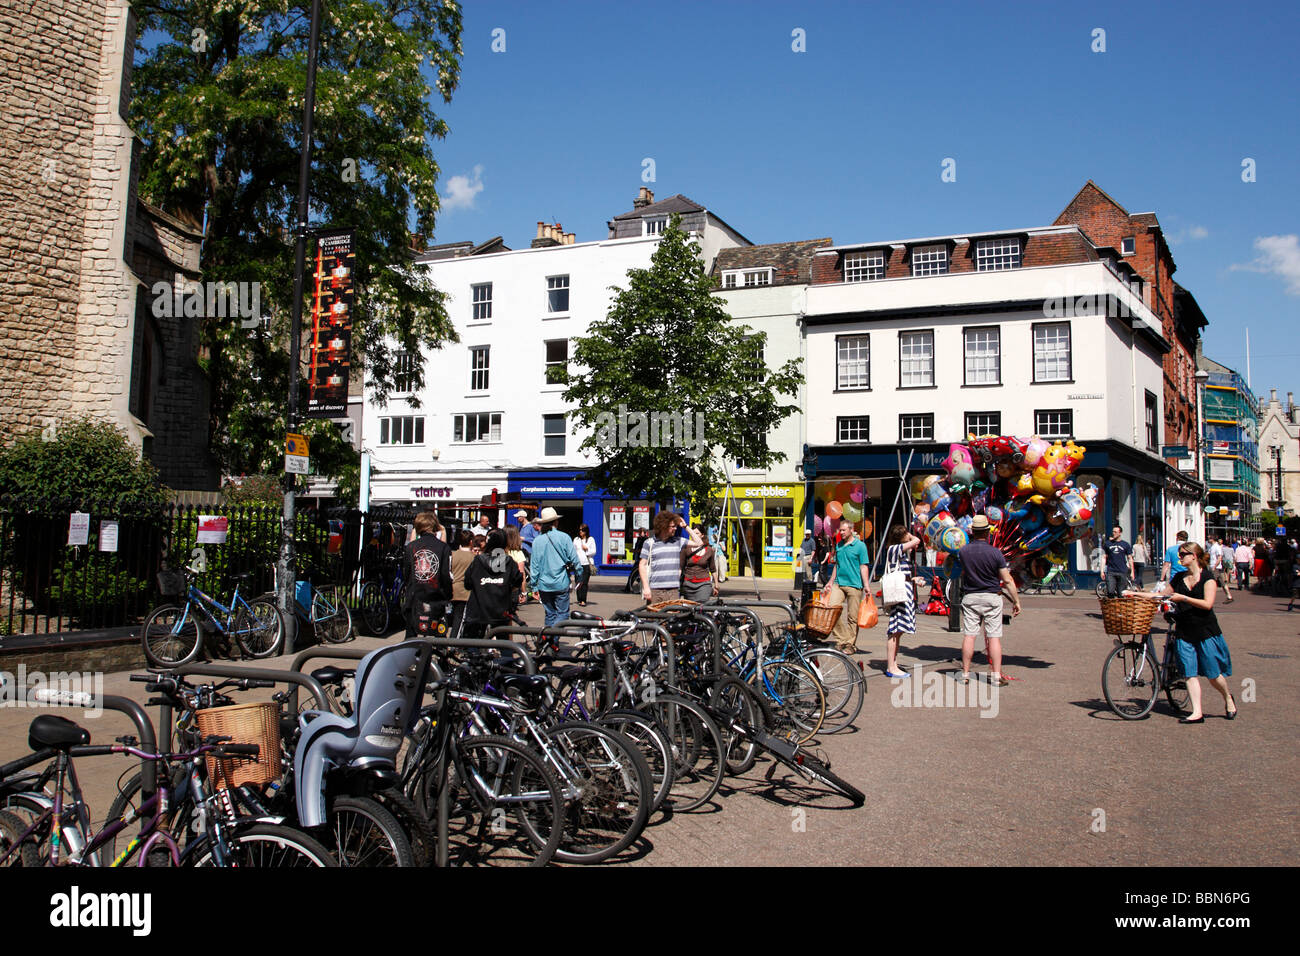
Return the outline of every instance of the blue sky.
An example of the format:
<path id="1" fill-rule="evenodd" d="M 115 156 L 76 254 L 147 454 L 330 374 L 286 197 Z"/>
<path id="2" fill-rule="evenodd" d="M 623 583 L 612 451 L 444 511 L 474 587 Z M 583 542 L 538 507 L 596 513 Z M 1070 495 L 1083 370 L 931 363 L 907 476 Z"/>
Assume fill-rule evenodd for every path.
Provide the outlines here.
<path id="1" fill-rule="evenodd" d="M 1131 212 L 1156 211 L 1174 250 L 1177 280 L 1193 292 L 1207 315 L 1206 354 L 1246 374 L 1245 328 L 1251 331 L 1251 382 L 1257 394 L 1300 389 L 1300 94 L 1295 81 L 1300 5 L 1280 3 L 739 3 L 468 3 L 465 8 L 463 77 L 450 105 L 437 104 L 452 131 L 436 148 L 445 205 L 434 242 L 502 236 L 514 248 L 528 245 L 538 220 L 558 221 L 581 242 L 605 237 L 607 219 L 632 207 L 646 157 L 654 159 L 657 197 L 681 192 L 710 208 L 755 243 L 829 236 L 839 243 L 1049 224 L 1089 177 Z M 956 182 L 940 181 L 943 159 L 956 160 Z M 1255 160 L 1256 182 L 1241 181 L 1245 158 Z M 792 51 L 795 29 L 805 30 L 806 53 Z M 492 52 L 493 30 L 504 29 L 505 52 Z M 1105 52 L 1092 52 L 1097 28 L 1105 30 Z"/>

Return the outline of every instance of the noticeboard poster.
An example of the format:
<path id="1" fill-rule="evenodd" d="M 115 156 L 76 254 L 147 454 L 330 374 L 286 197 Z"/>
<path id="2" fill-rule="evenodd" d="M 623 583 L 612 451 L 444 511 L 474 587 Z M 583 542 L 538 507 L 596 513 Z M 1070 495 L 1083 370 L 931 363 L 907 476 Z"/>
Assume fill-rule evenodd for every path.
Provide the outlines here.
<path id="1" fill-rule="evenodd" d="M 648 505 L 635 505 L 633 511 L 633 529 L 649 529 L 650 525 L 650 509 Z"/>
<path id="2" fill-rule="evenodd" d="M 306 416 L 316 418 L 341 418 L 347 414 L 347 397 L 350 366 L 350 344 L 353 318 L 355 253 L 353 230 L 320 233 L 317 238 L 314 260 L 312 323 L 308 377 L 309 386 Z"/>
<path id="3" fill-rule="evenodd" d="M 625 540 L 623 532 L 612 532 L 609 536 L 609 542 L 606 555 L 606 563 L 612 563 L 624 561 L 626 557 Z"/>
<path id="4" fill-rule="evenodd" d="M 611 505 L 609 517 L 609 528 L 612 530 L 622 531 L 626 529 L 626 511 L 624 506 L 618 505 Z"/>
<path id="5" fill-rule="evenodd" d="M 227 540 L 229 521 L 227 516 L 207 515 L 200 515 L 198 519 L 198 530 L 196 544 L 225 544 Z"/>

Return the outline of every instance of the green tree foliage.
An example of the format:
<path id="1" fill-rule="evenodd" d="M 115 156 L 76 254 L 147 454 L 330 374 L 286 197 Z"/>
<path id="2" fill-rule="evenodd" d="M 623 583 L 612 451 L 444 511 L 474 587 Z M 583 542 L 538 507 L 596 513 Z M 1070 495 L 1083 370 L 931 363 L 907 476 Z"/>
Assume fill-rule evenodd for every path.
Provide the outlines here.
<path id="1" fill-rule="evenodd" d="M 263 475 L 246 476 L 238 482 L 228 481 L 221 490 L 228 504 L 234 506 L 260 505 L 265 506 L 280 507 L 283 499 L 283 490 L 279 476 Z"/>
<path id="2" fill-rule="evenodd" d="M 16 495 L 25 498 L 70 498 L 99 501 L 124 500 L 140 506 L 163 506 L 170 498 L 153 465 L 142 458 L 125 433 L 109 423 L 80 419 L 60 426 L 53 440 L 45 441 L 40 434 L 27 435 L 0 452 L 0 493 Z"/>
<path id="3" fill-rule="evenodd" d="M 310 13 L 310 0 L 131 0 L 139 25 L 130 119 L 144 145 L 140 193 L 151 202 L 205 225 L 201 264 L 205 281 L 260 282 L 262 312 L 271 318 L 270 328 L 244 329 L 238 319 L 204 317 L 200 329 L 212 399 L 209 425 L 213 450 L 226 473 L 249 474 L 281 470 L 288 372 L 287 344 L 292 295 L 294 230 Z M 429 105 L 434 89 L 446 103 L 458 83 L 462 25 L 459 4 L 437 0 L 329 0 L 324 7 L 317 79 L 311 198 L 313 223 L 356 227 L 357 250 L 354 364 L 363 364 L 383 401 L 394 382 L 396 353 L 456 338 L 440 293 L 419 273 L 406 269 L 409 230 L 432 236 L 439 205 L 433 143 L 448 131 Z M 328 422 L 306 425 L 318 473 L 344 477 L 357 458 Z"/>
<path id="4" fill-rule="evenodd" d="M 764 469 L 787 456 L 768 447 L 765 436 L 798 407 L 785 399 L 796 395 L 804 377 L 795 359 L 776 369 L 764 368 L 761 358 L 767 337 L 747 326 L 732 323 L 702 267 L 698 247 L 682 230 L 675 215 L 653 254 L 649 269 L 629 269 L 627 288 L 619 289 L 607 318 L 591 323 L 587 336 L 576 339 L 572 367 L 565 375 L 565 399 L 578 405 L 571 418 L 593 433 L 580 446 L 599 457 L 591 472 L 591 483 L 624 497 L 647 495 L 662 504 L 677 499 L 690 500 L 697 515 L 711 511 L 713 489 L 726 482 L 722 462 L 739 458 Z M 630 412 L 680 416 L 693 427 L 702 416 L 704 453 L 686 443 L 618 442 L 607 426 L 620 414 L 620 405 Z"/>

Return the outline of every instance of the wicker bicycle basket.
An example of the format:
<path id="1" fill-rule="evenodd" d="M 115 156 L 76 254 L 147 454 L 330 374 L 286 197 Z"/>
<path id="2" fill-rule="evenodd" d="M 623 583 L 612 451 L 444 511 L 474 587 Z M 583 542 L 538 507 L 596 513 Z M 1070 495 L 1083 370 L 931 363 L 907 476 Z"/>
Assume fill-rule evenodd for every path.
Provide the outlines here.
<path id="1" fill-rule="evenodd" d="M 276 703 L 260 702 L 208 708 L 196 712 L 197 725 L 201 736 L 217 735 L 231 737 L 230 743 L 259 745 L 260 751 L 257 760 L 231 758 L 218 760 L 210 756 L 205 758 L 209 775 L 216 786 L 224 779 L 227 786 L 234 787 L 250 784 L 261 786 L 277 780 L 281 777 L 280 711 Z"/>
<path id="2" fill-rule="evenodd" d="M 1149 633 L 1154 614 L 1158 606 L 1158 602 L 1148 599 L 1133 597 L 1121 597 L 1119 598 L 1100 598 L 1105 630 L 1109 635 L 1140 635 Z"/>
<path id="3" fill-rule="evenodd" d="M 843 605 L 830 606 L 817 603 L 811 603 L 806 606 L 804 614 L 807 630 L 818 634 L 828 634 L 832 632 L 843 609 Z"/>

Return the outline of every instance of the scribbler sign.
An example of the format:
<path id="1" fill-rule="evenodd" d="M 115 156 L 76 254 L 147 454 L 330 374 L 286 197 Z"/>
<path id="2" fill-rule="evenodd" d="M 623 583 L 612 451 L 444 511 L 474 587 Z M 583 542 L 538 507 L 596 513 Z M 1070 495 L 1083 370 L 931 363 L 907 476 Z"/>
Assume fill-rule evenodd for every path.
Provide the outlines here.
<path id="1" fill-rule="evenodd" d="M 309 371 L 309 386 L 306 416 L 316 418 L 338 418 L 346 415 L 354 293 L 354 233 L 350 230 L 321 233 L 317 238 L 314 265 L 312 324 Z"/>

